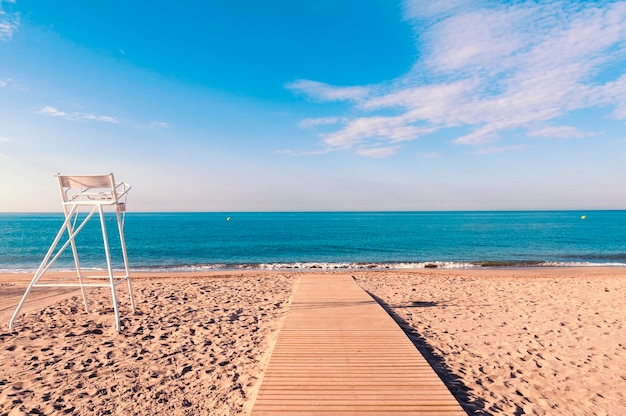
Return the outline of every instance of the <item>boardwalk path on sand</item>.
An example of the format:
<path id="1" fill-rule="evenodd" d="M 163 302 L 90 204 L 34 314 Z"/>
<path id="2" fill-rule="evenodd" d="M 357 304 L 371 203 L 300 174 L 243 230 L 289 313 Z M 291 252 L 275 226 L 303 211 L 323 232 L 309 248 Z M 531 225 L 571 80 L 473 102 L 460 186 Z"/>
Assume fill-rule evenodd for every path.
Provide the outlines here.
<path id="1" fill-rule="evenodd" d="M 279 335 L 252 411 L 252 416 L 276 415 L 280 416 L 293 415 L 441 415 L 446 416 L 467 415 L 424 358 L 390 316 L 348 275 L 303 275 Z"/>

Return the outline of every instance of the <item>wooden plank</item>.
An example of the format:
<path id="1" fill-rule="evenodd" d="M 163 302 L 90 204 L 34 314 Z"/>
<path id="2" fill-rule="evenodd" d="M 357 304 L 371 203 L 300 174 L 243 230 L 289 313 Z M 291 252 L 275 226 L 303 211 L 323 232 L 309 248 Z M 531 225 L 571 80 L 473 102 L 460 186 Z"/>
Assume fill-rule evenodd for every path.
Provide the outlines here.
<path id="1" fill-rule="evenodd" d="M 434 415 L 453 416 L 467 415 L 428 363 L 387 313 L 347 275 L 303 275 L 279 335 L 252 410 L 252 416 L 278 415 L 283 416 L 321 415 L 328 416 L 361 415 Z"/>

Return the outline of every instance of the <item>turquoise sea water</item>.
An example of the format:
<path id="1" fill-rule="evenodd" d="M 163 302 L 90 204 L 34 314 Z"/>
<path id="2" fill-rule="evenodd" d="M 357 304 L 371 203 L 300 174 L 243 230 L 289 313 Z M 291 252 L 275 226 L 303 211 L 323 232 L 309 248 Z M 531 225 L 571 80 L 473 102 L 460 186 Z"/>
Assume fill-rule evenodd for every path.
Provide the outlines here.
<path id="1" fill-rule="evenodd" d="M 591 265 L 626 266 L 626 211 L 534 211 L 530 212 L 331 212 L 299 213 L 127 213 L 125 221 L 125 233 L 131 268 L 135 270 L 200 270 L 254 268 L 277 269 L 308 268 L 312 269 L 361 268 L 419 268 L 427 266 L 448 267 Z M 31 271 L 37 268 L 63 221 L 62 214 L 0 214 L 0 271 Z M 79 235 L 79 253 L 82 265 L 91 268 L 104 268 L 102 237 L 98 222 L 93 220 Z M 71 269 L 73 265 L 69 249 L 55 264 L 54 269 Z M 117 265 L 121 265 L 118 240 L 110 233 Z"/>

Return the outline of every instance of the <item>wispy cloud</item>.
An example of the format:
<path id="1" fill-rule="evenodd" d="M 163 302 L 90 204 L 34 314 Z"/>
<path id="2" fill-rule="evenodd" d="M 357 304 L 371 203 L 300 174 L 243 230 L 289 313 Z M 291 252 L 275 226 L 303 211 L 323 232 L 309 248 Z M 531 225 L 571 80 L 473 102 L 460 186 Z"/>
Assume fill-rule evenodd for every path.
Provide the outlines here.
<path id="1" fill-rule="evenodd" d="M 10 5 L 16 2 L 12 0 L 0 0 L 0 41 L 4 42 L 9 41 L 17 30 L 19 26 L 20 22 L 20 17 L 19 13 L 12 11 L 12 7 Z M 8 4 L 8 7 L 4 6 Z"/>
<path id="2" fill-rule="evenodd" d="M 381 147 L 362 148 L 358 148 L 356 152 L 357 154 L 374 158 L 385 158 L 394 155 L 398 151 L 399 147 L 397 146 L 379 146 Z"/>
<path id="3" fill-rule="evenodd" d="M 486 155 L 502 153 L 504 152 L 523 149 L 526 146 L 520 145 L 515 145 L 511 146 L 492 146 L 479 149 L 471 153 L 479 156 Z"/>
<path id="4" fill-rule="evenodd" d="M 596 94 L 595 100 L 599 103 L 614 104 L 615 106 L 612 116 L 618 119 L 626 119 L 626 73 L 614 81 L 606 83 L 603 87 L 598 88 L 592 92 Z"/>
<path id="5" fill-rule="evenodd" d="M 58 110 L 57 108 L 50 106 L 44 106 L 41 110 L 37 111 L 41 114 L 53 117 L 59 117 L 67 120 L 80 122 L 95 121 L 116 124 L 120 122 L 118 118 L 107 116 L 95 115 L 90 113 L 76 112 L 72 112 L 70 113 Z"/>
<path id="6" fill-rule="evenodd" d="M 570 126 L 551 126 L 547 127 L 530 130 L 527 135 L 531 137 L 556 138 L 581 138 L 597 136 L 598 133 L 590 132 L 584 132 L 574 127 Z"/>
<path id="7" fill-rule="evenodd" d="M 442 157 L 440 153 L 438 152 L 427 152 L 419 154 L 421 155 L 418 156 L 423 159 L 433 159 L 440 158 Z"/>
<path id="8" fill-rule="evenodd" d="M 344 128 L 332 133 L 322 135 L 324 144 L 331 147 L 340 148 L 350 148 L 368 141 L 382 140 L 393 143 L 414 140 L 423 135 L 435 130 L 431 128 L 424 128 L 412 125 L 406 122 L 406 118 L 401 116 L 396 117 L 374 116 L 369 117 L 363 117 L 350 120 L 346 123 Z"/>
<path id="9" fill-rule="evenodd" d="M 296 92 L 304 94 L 315 100 L 324 101 L 335 101 L 340 100 L 357 101 L 367 96 L 369 92 L 369 88 L 360 86 L 350 87 L 338 87 L 319 82 L 307 80 L 299 80 L 287 84 L 286 87 Z"/>
<path id="10" fill-rule="evenodd" d="M 9 88 L 20 91 L 24 91 L 22 92 L 28 91 L 28 88 L 24 87 L 24 86 L 19 84 L 18 82 L 11 78 L 2 78 L 4 79 L 0 79 L 0 88 Z"/>
<path id="11" fill-rule="evenodd" d="M 148 123 L 132 123 L 137 127 L 142 129 L 161 130 L 170 128 L 170 124 L 166 122 L 162 121 L 152 121 Z"/>
<path id="12" fill-rule="evenodd" d="M 310 128 L 321 125 L 335 124 L 345 120 L 344 118 L 338 117 L 322 117 L 318 118 L 313 118 L 305 119 L 300 121 L 299 126 L 303 128 Z"/>
<path id="13" fill-rule="evenodd" d="M 320 150 L 308 151 L 289 149 L 283 149 L 277 150 L 271 153 L 284 155 L 293 157 L 306 156 L 315 156 L 322 155 L 328 153 L 331 149 L 324 149 Z"/>
<path id="14" fill-rule="evenodd" d="M 446 128 L 465 127 L 469 132 L 453 140 L 455 144 L 482 145 L 499 141 L 507 131 L 526 131 L 529 137 L 587 137 L 592 135 L 567 126 L 550 126 L 552 121 L 575 110 L 603 106 L 608 107 L 615 118 L 626 118 L 626 73 L 610 79 L 602 70 L 608 65 L 623 65 L 626 54 L 626 1 L 580 2 L 576 1 L 516 2 L 509 4 L 494 1 L 446 0 L 435 2 L 407 0 L 404 6 L 406 20 L 414 24 L 420 57 L 410 72 L 395 80 L 382 80 L 379 85 L 356 86 L 334 86 L 317 81 L 299 80 L 288 85 L 290 89 L 319 101 L 347 101 L 358 115 L 350 117 L 332 116 L 327 118 L 341 122 L 336 131 L 320 133 L 323 147 L 351 149 L 360 154 L 369 155 L 367 149 L 394 145 L 399 142 L 413 140 Z M 303 123 L 303 127 L 315 127 L 314 123 Z"/>
<path id="15" fill-rule="evenodd" d="M 6 137 L 0 136 L 0 143 L 5 142 L 10 142 L 14 141 L 13 139 Z"/>

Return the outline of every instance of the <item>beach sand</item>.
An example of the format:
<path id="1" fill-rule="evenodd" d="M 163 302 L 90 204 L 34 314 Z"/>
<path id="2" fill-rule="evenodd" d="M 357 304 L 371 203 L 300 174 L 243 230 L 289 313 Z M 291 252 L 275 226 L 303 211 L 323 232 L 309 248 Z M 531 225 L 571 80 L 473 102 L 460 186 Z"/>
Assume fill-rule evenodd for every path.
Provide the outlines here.
<path id="1" fill-rule="evenodd" d="M 536 415 L 626 415 L 626 269 L 582 268 L 542 268 L 523 270 L 471 270 L 457 271 L 443 270 L 408 273 L 355 274 L 360 285 L 376 297 L 394 316 L 453 391 L 469 414 Z"/>
<path id="2" fill-rule="evenodd" d="M 92 312 L 84 313 L 79 291 L 63 289 L 34 292 L 11 333 L 7 322 L 31 276 L 0 274 L 0 414 L 91 414 L 246 415 L 250 410 L 299 275 L 297 272 L 249 272 L 142 274 L 133 278 L 138 314 L 132 315 L 124 285 L 118 288 L 123 329 L 122 334 L 115 333 L 110 294 L 101 288 L 88 292 Z M 451 389 L 469 414 L 626 415 L 626 307 L 626 269 L 598 268 L 543 268 L 518 270 L 494 269 L 477 270 L 347 271 L 392 314 Z"/>
<path id="3" fill-rule="evenodd" d="M 253 397 L 257 390 L 282 318 L 286 313 L 296 279 L 284 274 L 233 273 L 225 275 L 204 275 L 182 274 L 134 278 L 133 285 L 138 314 L 132 316 L 126 285 L 119 285 L 118 292 L 123 329 L 119 335 L 115 332 L 110 290 L 92 289 L 88 294 L 91 311 L 86 315 L 79 291 L 38 289 L 15 325 L 15 334 L 8 330 L 8 321 L 27 283 L 13 274 L 0 277 L 0 298 L 2 325 L 0 333 L 0 414 L 153 415 L 237 415 L 249 413 Z"/>

